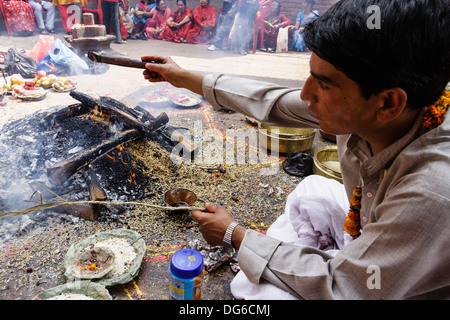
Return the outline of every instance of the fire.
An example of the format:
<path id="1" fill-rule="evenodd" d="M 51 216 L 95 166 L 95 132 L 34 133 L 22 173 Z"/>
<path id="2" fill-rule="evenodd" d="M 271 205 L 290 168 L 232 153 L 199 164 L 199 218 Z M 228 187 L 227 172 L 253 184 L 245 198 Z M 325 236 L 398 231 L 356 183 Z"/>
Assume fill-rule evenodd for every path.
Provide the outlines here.
<path id="1" fill-rule="evenodd" d="M 112 156 L 108 154 L 105 154 L 105 156 L 114 161 L 115 161 L 115 157 Z"/>
<path id="2" fill-rule="evenodd" d="M 137 185 L 137 183 L 135 179 L 136 175 L 134 174 L 136 173 L 130 172 L 130 184 L 135 183 L 133 184 Z"/>
<path id="3" fill-rule="evenodd" d="M 122 152 L 124 148 L 123 146 L 119 146 L 116 148 L 118 151 L 118 156 L 120 156 L 120 157 L 121 162 L 125 165 L 128 165 L 128 163 L 124 161 L 123 157 L 122 156 Z"/>
<path id="4" fill-rule="evenodd" d="M 96 105 L 94 108 L 94 116 L 97 116 L 101 118 L 102 119 L 103 119 L 108 122 L 110 121 L 110 116 L 102 110 L 99 111 L 99 107 Z"/>
<path id="5" fill-rule="evenodd" d="M 123 153 L 124 147 L 122 146 L 117 146 L 116 149 L 111 152 L 113 154 L 108 153 L 104 155 L 113 161 L 116 161 L 116 159 L 120 158 L 120 160 L 124 165 L 128 165 L 128 164 L 123 158 Z"/>

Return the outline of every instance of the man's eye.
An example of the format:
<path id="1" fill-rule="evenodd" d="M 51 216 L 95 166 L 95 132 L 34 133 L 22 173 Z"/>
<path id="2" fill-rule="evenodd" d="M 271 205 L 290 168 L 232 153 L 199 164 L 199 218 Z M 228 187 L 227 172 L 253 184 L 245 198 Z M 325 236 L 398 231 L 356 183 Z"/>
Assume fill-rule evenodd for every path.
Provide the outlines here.
<path id="1" fill-rule="evenodd" d="M 325 90 L 329 88 L 329 87 L 325 85 L 322 81 L 320 81 L 319 79 L 318 84 L 320 88 Z"/>

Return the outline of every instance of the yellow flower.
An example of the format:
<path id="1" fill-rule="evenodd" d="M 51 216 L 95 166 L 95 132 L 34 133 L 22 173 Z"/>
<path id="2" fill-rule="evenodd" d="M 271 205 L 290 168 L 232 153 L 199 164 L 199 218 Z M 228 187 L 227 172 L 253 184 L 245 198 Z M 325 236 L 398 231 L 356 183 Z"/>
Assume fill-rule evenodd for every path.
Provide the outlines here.
<path id="1" fill-rule="evenodd" d="M 362 190 L 361 186 L 357 186 L 353 191 L 353 195 L 350 201 L 350 210 L 345 220 L 344 227 L 344 231 L 351 235 L 355 240 L 360 234 L 360 215 L 359 211 L 361 207 L 361 202 L 360 202 L 362 194 Z"/>
<path id="2" fill-rule="evenodd" d="M 362 190 L 361 186 L 357 186 L 353 191 L 353 195 L 357 197 L 361 197 L 362 195 Z"/>
<path id="3" fill-rule="evenodd" d="M 443 96 L 449 98 L 450 98 L 450 90 L 445 90 Z"/>
<path id="4" fill-rule="evenodd" d="M 359 213 L 358 211 L 350 210 L 348 214 L 348 218 L 349 218 L 354 221 L 359 221 L 360 217 Z"/>
<path id="5" fill-rule="evenodd" d="M 429 106 L 423 120 L 422 128 L 432 128 L 441 124 L 446 114 L 448 108 L 450 104 L 450 91 L 446 90 L 443 94 L 434 105 Z"/>
<path id="6" fill-rule="evenodd" d="M 353 237 L 357 237 L 360 233 L 360 227 L 359 222 L 357 222 L 347 217 L 345 221 L 344 228 L 345 231 Z"/>
<path id="7" fill-rule="evenodd" d="M 352 197 L 350 201 L 350 206 L 354 208 L 360 207 L 361 203 L 361 199 L 358 197 Z"/>
<path id="8" fill-rule="evenodd" d="M 98 269 L 96 265 L 93 263 L 91 265 L 86 268 L 89 270 L 94 271 Z"/>

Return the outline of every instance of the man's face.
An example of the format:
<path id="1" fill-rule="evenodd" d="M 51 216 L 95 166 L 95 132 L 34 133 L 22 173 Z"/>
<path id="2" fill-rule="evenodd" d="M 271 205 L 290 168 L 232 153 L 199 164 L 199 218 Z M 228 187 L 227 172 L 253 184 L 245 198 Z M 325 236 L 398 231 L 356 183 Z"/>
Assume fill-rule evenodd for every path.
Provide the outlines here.
<path id="1" fill-rule="evenodd" d="M 310 61 L 310 65 L 311 75 L 308 77 L 301 93 L 301 99 L 309 102 L 309 108 L 315 115 L 319 122 L 320 128 L 324 131 L 330 134 L 349 134 L 353 133 L 363 136 L 373 133 L 376 128 L 376 112 L 379 101 L 375 95 L 366 100 L 362 95 L 359 86 L 352 80 L 325 60 L 312 53 Z"/>

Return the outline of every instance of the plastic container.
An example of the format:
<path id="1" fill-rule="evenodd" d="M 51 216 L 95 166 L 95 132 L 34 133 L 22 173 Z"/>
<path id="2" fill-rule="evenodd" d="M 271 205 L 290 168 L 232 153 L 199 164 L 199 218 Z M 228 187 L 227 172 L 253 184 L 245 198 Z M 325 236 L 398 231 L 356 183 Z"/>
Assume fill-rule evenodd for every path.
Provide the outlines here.
<path id="1" fill-rule="evenodd" d="M 170 264 L 168 269 L 169 273 L 169 286 L 170 298 L 173 300 L 201 300 L 201 292 L 204 273 L 203 262 L 203 256 L 197 251 L 193 249 L 181 249 L 172 255 Z"/>

